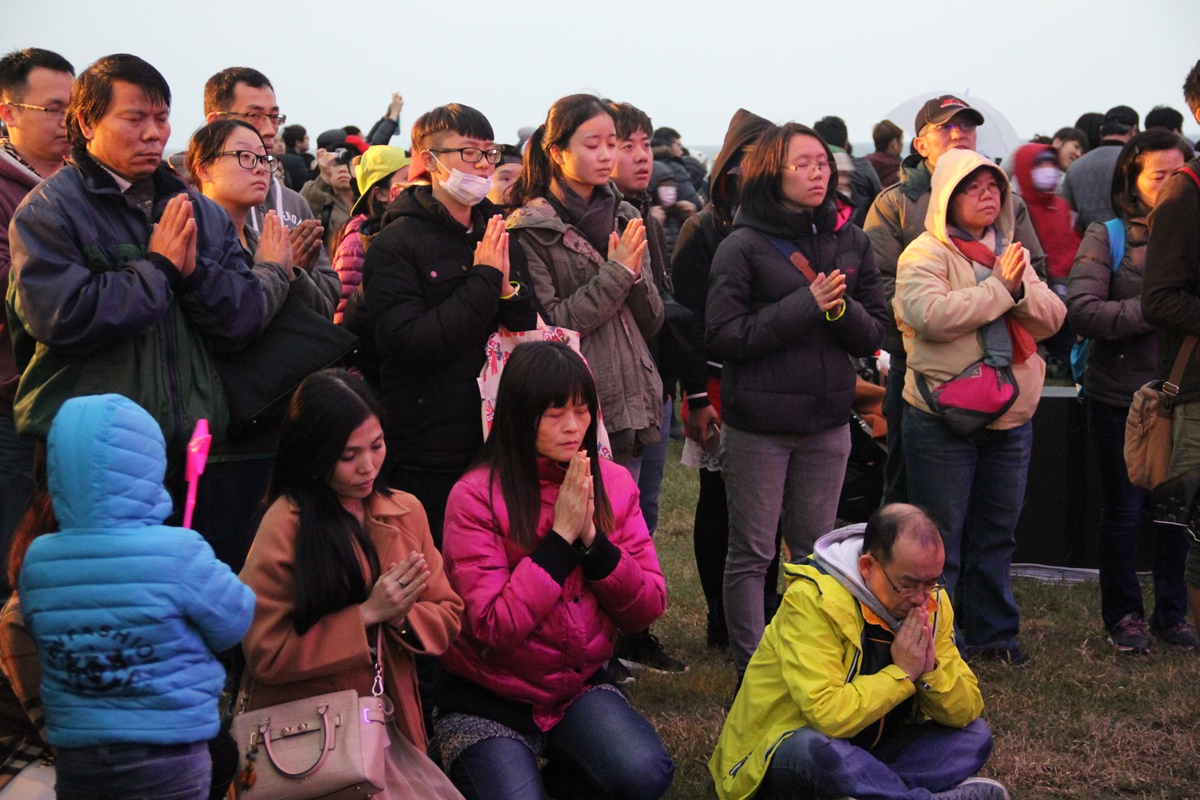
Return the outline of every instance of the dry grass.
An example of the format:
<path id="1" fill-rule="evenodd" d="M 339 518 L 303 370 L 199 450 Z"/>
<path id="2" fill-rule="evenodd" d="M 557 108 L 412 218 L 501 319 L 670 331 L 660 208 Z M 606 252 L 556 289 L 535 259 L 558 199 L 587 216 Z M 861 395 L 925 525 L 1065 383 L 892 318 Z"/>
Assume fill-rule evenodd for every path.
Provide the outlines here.
<path id="1" fill-rule="evenodd" d="M 1034 800 L 1112 798 L 1200 798 L 1200 657 L 1157 649 L 1148 657 L 1117 656 L 1107 644 L 1099 619 L 1096 584 L 1054 585 L 1018 579 L 1013 586 L 1023 617 L 1022 643 L 1033 659 L 1027 668 L 1015 670 L 999 665 L 984 665 L 977 670 L 986 701 L 985 715 L 995 732 L 996 748 L 985 773 L 1006 783 L 1014 798 Z M 691 538 L 697 477 L 678 465 L 679 445 L 674 442 L 663 492 L 662 520 L 656 542 L 671 593 L 671 607 L 654 630 L 672 654 L 690 663 L 689 673 L 678 676 L 643 674 L 633 688 L 633 699 L 657 727 L 678 765 L 675 783 L 667 798 L 697 800 L 716 797 L 706 767 L 734 687 L 731 663 L 725 655 L 706 648 L 704 603 L 696 573 Z"/>

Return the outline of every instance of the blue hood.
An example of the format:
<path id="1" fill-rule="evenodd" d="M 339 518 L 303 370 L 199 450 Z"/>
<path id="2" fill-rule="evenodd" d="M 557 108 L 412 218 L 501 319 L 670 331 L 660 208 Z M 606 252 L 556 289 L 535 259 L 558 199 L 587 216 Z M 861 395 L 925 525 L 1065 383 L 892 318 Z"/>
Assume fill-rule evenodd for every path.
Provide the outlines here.
<path id="1" fill-rule="evenodd" d="M 107 394 L 68 399 L 53 420 L 47 441 L 48 482 L 55 514 L 63 530 L 74 528 L 127 528 L 161 524 L 172 511 L 172 502 L 163 484 L 166 468 L 166 451 L 163 435 L 156 421 L 136 403 L 120 395 Z"/>

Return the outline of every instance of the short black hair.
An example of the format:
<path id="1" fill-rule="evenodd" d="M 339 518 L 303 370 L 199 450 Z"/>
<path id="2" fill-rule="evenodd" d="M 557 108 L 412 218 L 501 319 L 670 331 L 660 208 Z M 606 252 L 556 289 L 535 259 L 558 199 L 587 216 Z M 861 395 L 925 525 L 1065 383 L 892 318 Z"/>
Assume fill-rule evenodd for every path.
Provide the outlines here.
<path id="1" fill-rule="evenodd" d="M 229 111 L 233 103 L 236 85 L 242 83 L 254 88 L 268 88 L 274 91 L 273 86 L 264 74 L 252 68 L 246 67 L 230 67 L 211 76 L 205 84 L 204 93 L 204 114 Z"/>
<path id="2" fill-rule="evenodd" d="M 1146 130 L 1158 128 L 1166 129 L 1174 132 L 1182 130 L 1184 118 L 1181 112 L 1165 105 L 1160 105 L 1155 107 L 1145 116 L 1145 126 Z"/>
<path id="3" fill-rule="evenodd" d="M 66 121 L 68 137 L 73 147 L 86 150 L 87 142 L 79 123 L 79 116 L 90 126 L 95 126 L 107 112 L 112 99 L 113 83 L 119 81 L 129 83 L 141 89 L 152 102 L 161 104 L 169 108 L 171 103 L 171 93 L 168 83 L 157 69 L 139 57 L 129 54 L 112 54 L 99 59 L 84 70 L 77 78 L 73 88 Z"/>
<path id="4" fill-rule="evenodd" d="M 1197 61 L 1186 77 L 1182 88 L 1185 101 L 1194 116 L 1200 108 L 1200 61 Z"/>
<path id="5" fill-rule="evenodd" d="M 13 51 L 0 58 L 0 101 L 19 102 L 23 99 L 30 72 L 36 68 L 44 68 L 52 71 L 68 73 L 74 76 L 74 68 L 70 62 L 60 55 L 51 51 L 33 47 L 22 50 Z"/>
<path id="6" fill-rule="evenodd" d="M 941 544 L 941 534 L 938 526 L 927 510 L 919 506 L 893 503 L 881 507 L 874 512 L 866 524 L 862 549 L 863 553 L 871 556 L 885 566 L 891 561 L 895 543 L 902 533 L 910 531 L 919 537 L 923 545 Z"/>
<path id="7" fill-rule="evenodd" d="M 1128 106 L 1120 105 L 1109 109 L 1105 114 L 1103 122 L 1100 127 L 1100 136 L 1119 136 L 1134 133 L 1139 125 L 1140 117 L 1136 110 Z"/>
<path id="8" fill-rule="evenodd" d="M 307 136 L 307 131 L 304 126 L 297 124 L 285 126 L 281 133 L 282 139 L 288 151 L 293 151 L 296 145 Z"/>
<path id="9" fill-rule="evenodd" d="M 433 136 L 445 132 L 455 132 L 465 137 L 493 142 L 495 138 L 492 126 L 486 116 L 474 108 L 456 103 L 452 103 L 437 107 L 421 115 L 413 124 L 411 131 L 412 148 L 414 153 L 429 149 Z"/>
<path id="10" fill-rule="evenodd" d="M 1088 137 L 1086 133 L 1074 127 L 1065 127 L 1059 129 L 1054 133 L 1050 143 L 1052 144 L 1054 139 L 1064 143 L 1071 141 L 1076 142 L 1085 154 L 1088 150 Z"/>
<path id="11" fill-rule="evenodd" d="M 873 142 L 877 151 L 885 151 L 891 142 L 897 140 L 902 140 L 904 133 L 903 129 L 890 120 L 884 119 L 875 125 L 872 131 Z"/>
<path id="12" fill-rule="evenodd" d="M 675 141 L 681 141 L 682 137 L 678 131 L 669 127 L 660 127 L 652 132 L 652 146 L 670 145 Z"/>
<path id="13" fill-rule="evenodd" d="M 650 118 L 645 112 L 629 103 L 619 103 L 611 100 L 606 103 L 613 118 L 618 140 L 627 140 L 634 132 L 641 130 L 650 137 L 653 133 L 654 129 Z"/>
<path id="14" fill-rule="evenodd" d="M 814 123 L 812 127 L 826 143 L 845 150 L 848 143 L 848 130 L 844 120 L 836 116 L 826 116 Z"/>
<path id="15" fill-rule="evenodd" d="M 1097 112 L 1086 112 L 1077 119 L 1074 125 L 1075 128 L 1084 132 L 1088 141 L 1087 151 L 1095 150 L 1098 145 L 1101 137 L 1100 128 L 1104 121 L 1105 115 Z"/>

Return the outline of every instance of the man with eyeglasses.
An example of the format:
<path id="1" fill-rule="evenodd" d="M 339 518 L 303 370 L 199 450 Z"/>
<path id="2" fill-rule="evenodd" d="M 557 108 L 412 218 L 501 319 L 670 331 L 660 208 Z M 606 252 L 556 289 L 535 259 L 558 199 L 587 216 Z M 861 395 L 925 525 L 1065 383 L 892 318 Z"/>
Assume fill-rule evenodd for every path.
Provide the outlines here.
<path id="1" fill-rule="evenodd" d="M 277 173 L 271 177 L 267 197 L 261 205 L 251 210 L 247 223 L 257 234 L 268 211 L 275 211 L 283 225 L 290 230 L 295 264 L 306 270 L 334 308 L 340 300 L 341 285 L 323 243 L 325 232 L 313 215 L 310 205 L 298 192 L 288 188 Z M 231 67 L 217 73 L 207 80 L 204 91 L 204 105 L 205 121 L 210 123 L 222 117 L 233 117 L 247 122 L 258 130 L 268 153 L 272 153 L 276 138 L 287 118 L 280 110 L 272 85 L 263 73 L 249 67 Z"/>
<path id="2" fill-rule="evenodd" d="M 411 132 L 413 158 L 409 178 L 424 170 L 428 175 L 429 185 L 414 185 L 402 191 L 387 210 L 365 256 L 361 289 L 350 305 L 365 304 L 379 358 L 382 399 L 388 411 L 386 476 L 390 486 L 415 494 L 426 509 L 433 538 L 440 548 L 445 505 L 450 491 L 483 444 L 478 378 L 484 366 L 487 341 L 500 325 L 514 331 L 534 328 L 536 318 L 523 250 L 504 229 L 500 208 L 486 198 L 500 153 L 489 121 L 480 111 L 457 103 L 435 108 L 416 119 Z"/>
<path id="3" fill-rule="evenodd" d="M 37 47 L 6 54 L 0 61 L 0 117 L 8 132 L 7 138 L 0 138 L 0 286 L 7 287 L 10 268 L 9 224 L 17 207 L 30 191 L 61 168 L 70 149 L 65 125 L 66 111 L 74 78 L 74 67 L 59 54 Z M 20 375 L 13 356 L 10 331 L 6 320 L 0 317 L 0 552 L 7 552 L 9 538 L 33 489 L 33 441 L 17 434 L 13 417 L 13 401 Z M 0 576 L 0 591 L 7 595 L 7 581 Z"/>
<path id="4" fill-rule="evenodd" d="M 902 251 L 925 231 L 925 221 L 930 199 L 932 175 L 940 156 L 951 149 L 976 150 L 976 127 L 985 123 L 983 114 L 955 96 L 945 95 L 929 99 L 917 113 L 914 124 L 916 135 L 912 143 L 918 153 L 903 160 L 899 182 L 883 190 L 876 198 L 867 214 L 864 229 L 871 240 L 876 262 L 882 276 L 889 308 L 894 297 L 897 264 Z M 908 500 L 900 422 L 904 410 L 903 389 L 907 364 L 902 338 L 892 316 L 889 322 L 882 349 L 890 355 L 890 367 L 887 375 L 883 412 L 888 421 L 885 479 L 883 503 L 902 502 Z M 1029 218 L 1028 209 L 1020 197 L 1014 195 L 1015 238 L 1029 250 L 1032 265 L 1039 276 L 1045 277 L 1045 256 Z"/>
<path id="5" fill-rule="evenodd" d="M 264 288 L 248 265 L 229 217 L 218 205 L 194 193 L 161 160 L 170 132 L 170 88 L 156 68 L 134 55 L 106 55 L 81 73 L 74 85 L 66 117 L 72 160 L 29 193 L 11 222 L 13 264 L 6 304 L 17 364 L 22 374 L 13 405 L 18 432 L 44 441 L 60 405 L 73 395 L 117 393 L 132 399 L 154 416 L 162 429 L 168 448 L 168 486 L 179 495 L 184 450 L 197 420 L 206 418 L 217 441 L 225 435 L 229 412 L 210 352 L 238 349 L 261 331 L 264 311 Z"/>
<path id="6" fill-rule="evenodd" d="M 881 507 L 868 522 L 836 530 L 818 539 L 813 555 L 785 567 L 789 585 L 782 604 L 751 659 L 709 764 L 721 800 L 753 796 L 758 800 L 810 797 L 936 798 L 940 800 L 1007 800 L 1009 794 L 997 781 L 973 777 L 987 761 L 992 749 L 992 733 L 981 716 L 983 703 L 976 677 L 955 646 L 952 604 L 940 581 L 945 556 L 938 528 L 924 510 L 904 503 Z"/>

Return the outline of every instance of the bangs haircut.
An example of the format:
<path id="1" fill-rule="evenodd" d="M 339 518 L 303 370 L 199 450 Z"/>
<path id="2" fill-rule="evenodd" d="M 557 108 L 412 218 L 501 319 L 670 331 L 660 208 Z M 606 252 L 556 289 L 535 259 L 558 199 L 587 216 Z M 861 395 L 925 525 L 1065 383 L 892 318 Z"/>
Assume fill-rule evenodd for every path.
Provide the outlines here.
<path id="1" fill-rule="evenodd" d="M 511 539 L 530 552 L 538 543 L 538 521 L 541 505 L 538 469 L 537 434 L 542 416 L 550 408 L 560 408 L 574 402 L 584 402 L 592 416 L 582 444 L 591 464 L 595 503 L 595 524 L 600 531 L 612 532 L 614 520 L 612 509 L 604 489 L 597 443 L 599 420 L 598 397 L 592 375 L 582 358 L 565 344 L 557 342 L 534 342 L 516 346 L 506 363 L 498 391 L 492 429 L 477 463 L 488 464 L 493 484 L 498 476 L 504 503 L 508 511 Z"/>
<path id="2" fill-rule="evenodd" d="M 238 128 L 251 130 L 262 144 L 262 139 L 257 129 L 245 121 L 234 118 L 221 118 L 211 123 L 204 125 L 195 132 L 189 141 L 185 156 L 185 166 L 191 176 L 193 184 L 200 187 L 199 167 L 215 161 L 222 151 L 231 133 Z"/>
<path id="3" fill-rule="evenodd" d="M 740 166 L 741 184 L 740 192 L 741 208 L 761 220 L 776 220 L 783 207 L 782 182 L 788 147 L 793 136 L 801 135 L 813 138 L 822 144 L 830 165 L 830 175 L 826 201 L 836 190 L 838 173 L 832 153 L 822 137 L 813 129 L 796 122 L 790 122 L 765 129 L 758 139 L 754 148 L 744 156 Z"/>
<path id="4" fill-rule="evenodd" d="M 205 84 L 204 91 L 203 110 L 206 115 L 215 112 L 229 111 L 233 105 L 236 85 L 240 83 L 256 89 L 267 88 L 274 91 L 272 84 L 262 72 L 248 67 L 231 67 L 214 74 Z"/>
<path id="5" fill-rule="evenodd" d="M 492 126 L 484 114 L 471 107 L 455 103 L 437 107 L 420 116 L 413 124 L 411 131 L 412 149 L 414 153 L 427 150 L 434 146 L 434 137 L 442 133 L 456 133 L 467 138 L 489 141 L 494 141 L 495 137 Z"/>
<path id="6" fill-rule="evenodd" d="M 1110 200 L 1114 211 L 1122 220 L 1131 220 L 1149 215 L 1151 209 L 1142 197 L 1137 187 L 1137 180 L 1144 166 L 1142 157 L 1145 153 L 1175 149 L 1180 152 L 1185 163 L 1193 158 L 1194 152 L 1188 143 L 1171 131 L 1163 129 L 1152 129 L 1137 134 L 1123 146 L 1114 170 Z"/>
<path id="7" fill-rule="evenodd" d="M 169 109 L 171 104 L 171 93 L 168 83 L 157 69 L 139 57 L 129 54 L 113 54 L 101 58 L 85 69 L 76 79 L 67 111 L 66 125 L 69 140 L 76 149 L 86 149 L 87 143 L 79 123 L 79 117 L 90 127 L 94 127 L 107 112 L 111 103 L 114 82 L 121 81 L 137 86 L 153 104 L 161 105 Z"/>
<path id="8" fill-rule="evenodd" d="M 618 140 L 627 140 L 639 129 L 649 137 L 652 135 L 654 129 L 650 117 L 643 111 L 629 103 L 620 103 L 613 101 L 607 101 L 608 110 L 613 118 Z"/>

